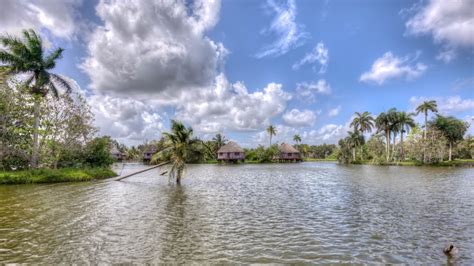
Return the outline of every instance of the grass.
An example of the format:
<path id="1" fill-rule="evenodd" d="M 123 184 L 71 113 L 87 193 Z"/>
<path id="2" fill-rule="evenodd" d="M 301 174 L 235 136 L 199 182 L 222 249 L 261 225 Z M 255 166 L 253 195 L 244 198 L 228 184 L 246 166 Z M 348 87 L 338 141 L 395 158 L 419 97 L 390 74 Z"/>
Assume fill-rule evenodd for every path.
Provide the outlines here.
<path id="1" fill-rule="evenodd" d="M 10 171 L 0 171 L 0 184 L 20 184 L 43 183 L 75 182 L 88 181 L 98 179 L 103 179 L 117 176 L 117 174 L 108 168 L 89 168 L 83 169 L 65 168 L 63 169 L 36 169 L 32 170 Z"/>

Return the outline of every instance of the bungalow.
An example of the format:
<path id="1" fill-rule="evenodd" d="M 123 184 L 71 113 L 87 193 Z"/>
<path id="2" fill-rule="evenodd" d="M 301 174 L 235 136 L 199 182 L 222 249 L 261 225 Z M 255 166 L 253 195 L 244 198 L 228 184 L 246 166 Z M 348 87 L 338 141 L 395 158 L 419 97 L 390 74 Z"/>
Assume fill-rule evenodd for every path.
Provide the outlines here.
<path id="1" fill-rule="evenodd" d="M 245 159 L 245 154 L 243 149 L 236 143 L 232 141 L 230 141 L 219 149 L 217 159 L 218 157 L 218 161 L 233 162 L 244 161 Z"/>
<path id="2" fill-rule="evenodd" d="M 117 161 L 122 161 L 124 158 L 125 157 L 123 153 L 118 150 L 116 146 L 113 146 L 110 152 L 112 157 Z"/>
<path id="3" fill-rule="evenodd" d="M 302 161 L 300 154 L 300 152 L 292 146 L 286 143 L 283 143 L 279 146 L 280 154 L 278 158 L 279 161 L 294 161 L 294 162 L 298 161 Z"/>
<path id="4" fill-rule="evenodd" d="M 143 161 L 148 162 L 150 161 L 152 157 L 157 151 L 157 147 L 154 145 L 151 145 L 147 146 L 143 155 Z"/>

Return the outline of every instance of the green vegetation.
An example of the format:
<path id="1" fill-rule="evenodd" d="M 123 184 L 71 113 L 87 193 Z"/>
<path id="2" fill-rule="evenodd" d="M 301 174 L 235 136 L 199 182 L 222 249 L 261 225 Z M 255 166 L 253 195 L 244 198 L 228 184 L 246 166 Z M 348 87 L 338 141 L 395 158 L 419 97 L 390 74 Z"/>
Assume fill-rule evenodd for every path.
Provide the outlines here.
<path id="1" fill-rule="evenodd" d="M 60 48 L 54 49 L 49 55 L 45 54 L 44 47 L 41 37 L 32 30 L 24 30 L 21 38 L 8 35 L 0 36 L 0 159 L 1 183 L 26 183 L 80 181 L 112 176 L 114 172 L 101 168 L 108 168 L 113 162 L 110 152 L 112 143 L 109 137 L 95 137 L 97 130 L 93 125 L 93 115 L 90 107 L 80 91 L 74 91 L 66 77 L 50 72 L 62 56 L 64 50 Z"/>
<path id="2" fill-rule="evenodd" d="M 374 120 L 367 111 L 362 114 L 356 113 L 351 125 L 355 128 L 353 132 L 348 132 L 348 137 L 340 140 L 337 158 L 341 163 L 392 165 L 430 165 L 445 166 L 472 165 L 471 161 L 461 161 L 474 159 L 474 139 L 470 136 L 464 137 L 469 125 L 465 122 L 454 117 L 447 117 L 437 114 L 432 120 L 428 120 L 428 111 L 437 113 L 437 105 L 435 101 L 426 101 L 417 107 L 417 112 L 425 115 L 425 126 L 421 133 L 420 126 L 416 124 L 413 118 L 415 114 L 398 111 L 394 108 L 379 114 Z M 378 130 L 366 142 L 363 133 L 371 131 L 373 125 Z M 356 149 L 360 156 L 356 159 Z M 453 158 L 461 159 L 452 162 Z"/>
<path id="3" fill-rule="evenodd" d="M 19 184 L 42 183 L 72 182 L 88 181 L 98 179 L 103 179 L 116 176 L 115 172 L 108 168 L 88 168 L 82 169 L 65 168 L 61 169 L 38 169 L 15 171 L 0 172 L 0 184 Z"/>

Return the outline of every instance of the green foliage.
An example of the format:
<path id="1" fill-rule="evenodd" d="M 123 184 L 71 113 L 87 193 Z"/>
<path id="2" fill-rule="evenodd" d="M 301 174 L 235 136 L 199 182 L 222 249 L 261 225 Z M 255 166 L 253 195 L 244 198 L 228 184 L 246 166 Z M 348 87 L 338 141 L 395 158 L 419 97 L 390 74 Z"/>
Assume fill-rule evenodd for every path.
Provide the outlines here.
<path id="1" fill-rule="evenodd" d="M 450 117 L 446 117 L 439 115 L 431 122 L 431 125 L 442 132 L 442 133 L 450 143 L 456 143 L 462 140 L 464 135 L 469 127 L 467 123 L 461 120 L 451 116 Z"/>
<path id="2" fill-rule="evenodd" d="M 86 147 L 83 156 L 84 160 L 84 164 L 89 167 L 108 167 L 113 164 L 114 160 L 110 153 L 110 147 L 111 143 L 109 137 L 98 137 L 89 142 Z"/>
<path id="3" fill-rule="evenodd" d="M 18 184 L 41 183 L 73 182 L 88 181 L 95 179 L 102 179 L 116 176 L 115 172 L 108 168 L 101 168 L 79 169 L 66 168 L 62 169 L 39 169 L 18 171 L 0 172 L 0 184 Z"/>

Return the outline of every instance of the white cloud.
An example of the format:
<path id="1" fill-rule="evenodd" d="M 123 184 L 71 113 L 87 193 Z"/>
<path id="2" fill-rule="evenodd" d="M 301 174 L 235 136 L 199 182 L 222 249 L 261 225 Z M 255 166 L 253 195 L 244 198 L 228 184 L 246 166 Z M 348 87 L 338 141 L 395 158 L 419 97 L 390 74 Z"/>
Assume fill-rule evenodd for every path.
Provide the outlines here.
<path id="1" fill-rule="evenodd" d="M 89 76 L 91 80 L 91 88 L 96 92 L 104 92 L 117 95 L 142 95 L 148 97 L 159 94 L 162 99 L 175 97 L 184 91 L 188 91 L 211 84 L 218 72 L 218 68 L 222 63 L 227 51 L 222 44 L 214 42 L 204 35 L 206 31 L 213 27 L 218 20 L 220 1 L 210 0 L 197 0 L 189 9 L 184 1 L 150 1 L 144 0 L 128 2 L 115 0 L 101 1 L 96 8 L 98 17 L 103 21 L 104 26 L 97 26 L 90 38 L 88 45 L 88 55 L 81 67 Z"/>
<path id="2" fill-rule="evenodd" d="M 340 112 L 341 108 L 341 106 L 337 106 L 339 107 L 334 108 L 330 110 L 329 109 L 328 115 L 329 117 L 333 117 L 337 116 Z"/>
<path id="3" fill-rule="evenodd" d="M 457 56 L 457 54 L 455 50 L 451 48 L 446 48 L 448 49 L 442 49 L 444 50 L 440 51 L 436 57 L 437 60 L 440 60 L 444 62 L 444 63 L 448 63 L 454 60 Z"/>
<path id="4" fill-rule="evenodd" d="M 474 47 L 474 2 L 471 0 L 431 0 L 424 6 L 418 7 L 417 13 L 406 22 L 407 31 L 411 34 L 418 35 L 427 34 L 431 35 L 436 43 L 441 43 L 448 47 L 454 48 L 457 47 Z"/>
<path id="5" fill-rule="evenodd" d="M 418 55 L 411 59 L 409 56 L 402 57 L 398 57 L 394 56 L 391 52 L 386 52 L 383 56 L 375 60 L 371 68 L 371 70 L 364 73 L 360 76 L 360 81 L 370 83 L 374 83 L 380 85 L 382 85 L 386 80 L 405 77 L 407 80 L 411 80 L 420 76 L 426 71 L 427 67 L 425 64 L 412 62 L 417 59 Z"/>
<path id="6" fill-rule="evenodd" d="M 296 70 L 303 66 L 307 64 L 313 65 L 317 62 L 321 65 L 320 66 L 319 73 L 322 74 L 326 72 L 327 66 L 329 59 L 329 53 L 327 48 L 325 47 L 323 42 L 319 42 L 313 50 L 309 53 L 305 54 L 305 56 L 299 61 L 294 64 L 293 65 L 291 69 Z M 314 71 L 315 67 L 314 65 L 313 70 Z"/>
<path id="7" fill-rule="evenodd" d="M 274 125 L 276 128 L 276 135 L 272 137 L 272 144 L 285 142 L 288 143 L 293 143 L 293 136 L 296 134 L 301 134 L 298 130 L 293 127 L 291 127 L 283 125 Z M 264 129 L 252 136 L 252 141 L 254 145 L 261 145 L 268 146 L 269 144 L 269 136 L 265 129 Z"/>
<path id="8" fill-rule="evenodd" d="M 429 97 L 414 97 L 416 96 L 410 98 L 410 102 L 412 106 L 413 110 L 421 103 L 428 100 L 436 100 L 437 102 L 439 112 L 444 115 L 451 115 L 468 111 L 474 111 L 474 99 L 464 99 L 459 96 L 439 97 L 427 98 Z"/>
<path id="9" fill-rule="evenodd" d="M 314 101 L 315 97 L 315 94 L 322 94 L 327 95 L 331 93 L 331 88 L 329 84 L 323 79 L 321 79 L 316 82 L 307 82 L 297 83 L 296 88 L 296 92 L 299 98 L 303 100 L 310 101 Z"/>
<path id="10" fill-rule="evenodd" d="M 229 83 L 224 74 L 220 74 L 211 86 L 188 94 L 183 94 L 182 98 L 177 102 L 177 106 L 176 117 L 186 122 L 191 125 L 198 131 L 206 133 L 215 132 L 221 132 L 226 130 L 241 131 L 249 131 L 261 129 L 266 125 L 270 123 L 270 119 L 281 113 L 285 110 L 287 103 L 291 98 L 291 95 L 283 90 L 281 84 L 270 83 L 263 89 L 250 93 L 242 82 L 238 82 L 233 84 Z"/>
<path id="11" fill-rule="evenodd" d="M 44 0 L 32 1 L 10 0 L 2 0 L 0 11 L 0 33 L 19 34 L 24 29 L 34 29 L 38 31 L 47 30 L 54 36 L 68 39 L 72 37 L 76 34 L 79 15 L 76 9 L 82 4 L 82 0 Z"/>
<path id="12" fill-rule="evenodd" d="M 314 123 L 316 119 L 316 115 L 313 111 L 309 110 L 303 110 L 301 111 L 297 109 L 293 109 L 290 111 L 285 113 L 282 117 L 286 124 L 290 125 L 291 126 L 299 127 L 312 126 Z"/>
<path id="13" fill-rule="evenodd" d="M 290 50 L 303 44 L 305 39 L 309 36 L 307 32 L 304 32 L 304 26 L 296 23 L 297 8 L 294 0 L 287 0 L 286 4 L 281 4 L 277 3 L 273 0 L 267 0 L 267 6 L 275 15 L 274 19 L 272 20 L 271 25 L 262 32 L 263 34 L 267 35 L 271 34 L 276 36 L 277 39 L 272 44 L 265 47 L 258 53 L 256 55 L 257 58 L 262 58 L 268 56 L 279 56 L 285 54 Z"/>
<path id="14" fill-rule="evenodd" d="M 159 110 L 155 109 L 146 102 L 141 101 L 128 98 L 120 98 L 101 95 L 89 96 L 88 101 L 92 108 L 92 111 L 95 115 L 95 123 L 100 129 L 100 134 L 112 136 L 114 138 L 123 143 L 135 145 L 140 144 L 147 140 L 157 139 L 162 131 L 164 130 L 163 117 L 159 114 Z"/>

